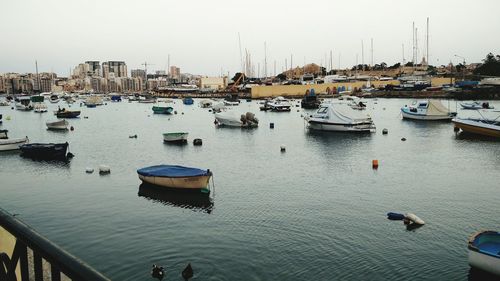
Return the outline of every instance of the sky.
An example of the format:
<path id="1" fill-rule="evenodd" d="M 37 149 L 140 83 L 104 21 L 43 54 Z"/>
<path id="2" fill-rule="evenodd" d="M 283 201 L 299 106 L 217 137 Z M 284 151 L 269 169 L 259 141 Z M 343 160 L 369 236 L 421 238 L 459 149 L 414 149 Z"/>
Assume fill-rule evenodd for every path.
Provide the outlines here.
<path id="1" fill-rule="evenodd" d="M 331 60 L 334 68 L 352 67 L 357 62 L 371 64 L 370 42 L 373 37 L 374 63 L 384 62 L 390 65 L 403 61 L 403 43 L 406 62 L 412 58 L 412 22 L 417 28 L 419 62 L 425 53 L 426 21 L 429 16 L 429 60 L 432 65 L 466 62 L 479 62 L 490 52 L 500 55 L 500 18 L 497 13 L 500 9 L 500 0 L 467 1 L 463 0 L 356 0 L 340 1 L 334 0 L 282 1 L 186 0 L 180 1 L 156 0 L 0 0 L 0 73 L 13 72 L 34 72 L 37 59 L 40 72 L 51 71 L 66 77 L 75 66 L 88 60 L 108 61 L 113 60 L 125 61 L 129 69 L 144 68 L 143 63 L 148 62 L 148 71 L 166 70 L 170 54 L 170 64 L 181 68 L 180 72 L 213 76 L 241 71 L 240 41 L 244 59 L 245 49 L 250 53 L 256 72 L 260 63 L 260 73 L 264 73 L 264 59 L 267 58 L 267 73 L 274 74 L 274 62 L 278 74 L 293 55 L 293 66 L 313 63 L 329 67 Z"/>

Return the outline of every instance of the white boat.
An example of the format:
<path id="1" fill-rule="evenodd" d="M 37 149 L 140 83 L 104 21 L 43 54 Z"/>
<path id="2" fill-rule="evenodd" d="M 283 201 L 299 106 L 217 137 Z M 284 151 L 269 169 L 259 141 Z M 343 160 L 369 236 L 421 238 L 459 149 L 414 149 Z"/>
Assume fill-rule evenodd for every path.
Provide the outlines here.
<path id="1" fill-rule="evenodd" d="M 51 121 L 47 121 L 46 124 L 47 128 L 51 130 L 67 130 L 67 128 L 69 124 L 65 119 L 60 119 L 62 120 Z"/>
<path id="2" fill-rule="evenodd" d="M 464 109 L 494 109 L 494 107 L 490 105 L 489 106 L 489 102 L 483 102 L 473 101 L 475 102 L 467 103 L 460 103 L 461 107 Z"/>
<path id="3" fill-rule="evenodd" d="M 23 137 L 25 138 L 7 139 L 9 138 L 1 139 L 0 140 L 0 151 L 16 150 L 20 149 L 19 147 L 24 144 L 28 143 L 29 141 L 28 137 Z M 6 129 L 4 133 L 6 137 L 7 135 Z"/>
<path id="4" fill-rule="evenodd" d="M 58 103 L 60 100 L 58 95 L 54 94 L 52 95 L 51 95 L 49 99 L 51 103 Z"/>
<path id="5" fill-rule="evenodd" d="M 454 123 L 455 128 L 459 129 L 466 133 L 483 135 L 493 137 L 500 138 L 500 115 L 496 118 L 487 118 L 486 114 L 482 114 L 478 111 L 481 114 L 481 118 L 455 118 L 451 121 Z"/>
<path id="6" fill-rule="evenodd" d="M 0 106 L 9 106 L 10 104 L 7 100 L 4 100 L 0 101 Z"/>
<path id="7" fill-rule="evenodd" d="M 500 276 L 500 233 L 496 231 L 482 231 L 472 235 L 469 239 L 468 244 L 468 261 L 470 266 L 480 269 L 498 276 Z"/>
<path id="8" fill-rule="evenodd" d="M 212 106 L 212 109 L 214 113 L 221 112 L 225 111 L 227 109 L 224 103 L 219 103 Z"/>
<path id="9" fill-rule="evenodd" d="M 482 79 L 479 83 L 479 85 L 496 86 L 500 86 L 500 77 L 493 77 L 489 78 L 486 78 Z"/>
<path id="10" fill-rule="evenodd" d="M 239 101 L 233 101 L 225 100 L 223 101 L 224 105 L 231 106 L 238 106 L 240 104 Z"/>
<path id="11" fill-rule="evenodd" d="M 308 124 L 308 128 L 312 130 L 327 131 L 354 132 L 370 132 L 375 131 L 376 128 L 370 116 L 361 112 L 351 108 L 348 103 L 342 102 L 336 102 L 332 103 L 322 103 L 316 113 L 310 116 L 306 116 L 305 119 Z"/>
<path id="12" fill-rule="evenodd" d="M 210 108 L 212 105 L 212 101 L 208 100 L 201 100 L 199 103 L 200 107 L 203 108 Z"/>
<path id="13" fill-rule="evenodd" d="M 241 116 L 237 116 L 234 112 L 228 111 L 230 112 L 215 113 L 215 119 L 216 125 L 220 126 L 237 127 L 242 127 L 247 128 L 258 127 L 258 120 L 253 113 L 248 112 L 245 114 L 241 114 Z"/>
<path id="14" fill-rule="evenodd" d="M 16 109 L 19 110 L 25 111 L 29 111 L 33 109 L 33 105 L 31 101 L 30 97 L 19 97 L 17 102 L 15 104 Z"/>
<path id="15" fill-rule="evenodd" d="M 188 134 L 187 132 L 174 132 L 172 133 L 164 133 L 163 136 L 164 142 L 171 143 L 183 143 L 187 142 Z"/>
<path id="16" fill-rule="evenodd" d="M 34 104 L 34 112 L 39 113 L 43 113 L 48 111 L 47 105 L 45 103 L 41 102 L 37 102 L 35 103 Z"/>
<path id="17" fill-rule="evenodd" d="M 280 96 L 279 96 L 274 99 L 268 102 L 266 105 L 271 111 L 283 112 L 284 111 L 290 111 L 291 109 L 291 105 L 289 101 L 288 101 L 284 98 Z"/>
<path id="18" fill-rule="evenodd" d="M 433 100 L 424 100 L 420 101 L 416 101 L 410 106 L 405 106 L 401 108 L 402 117 L 406 119 L 421 120 L 433 121 L 444 120 L 451 120 L 456 116 L 456 112 L 452 112 L 443 106 L 439 101 Z"/>

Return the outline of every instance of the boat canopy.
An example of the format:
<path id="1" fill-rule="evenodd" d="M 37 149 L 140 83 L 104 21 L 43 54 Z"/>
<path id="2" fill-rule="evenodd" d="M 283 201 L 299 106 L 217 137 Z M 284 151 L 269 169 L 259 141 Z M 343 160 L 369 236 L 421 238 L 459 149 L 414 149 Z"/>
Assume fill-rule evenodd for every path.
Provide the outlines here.
<path id="1" fill-rule="evenodd" d="M 210 174 L 209 170 L 204 170 L 196 168 L 187 167 L 175 165 L 155 165 L 157 166 L 152 166 L 139 169 L 137 171 L 138 174 L 143 176 L 166 177 L 188 177 L 205 176 Z"/>
<path id="2" fill-rule="evenodd" d="M 429 100 L 428 103 L 427 115 L 447 115 L 451 112 L 441 104 L 441 102 L 434 100 Z"/>
<path id="3" fill-rule="evenodd" d="M 354 110 L 346 103 L 338 103 L 323 103 L 318 110 L 313 116 L 315 118 L 326 118 L 333 122 L 345 123 L 358 122 L 366 122 L 371 117 L 360 111 Z"/>

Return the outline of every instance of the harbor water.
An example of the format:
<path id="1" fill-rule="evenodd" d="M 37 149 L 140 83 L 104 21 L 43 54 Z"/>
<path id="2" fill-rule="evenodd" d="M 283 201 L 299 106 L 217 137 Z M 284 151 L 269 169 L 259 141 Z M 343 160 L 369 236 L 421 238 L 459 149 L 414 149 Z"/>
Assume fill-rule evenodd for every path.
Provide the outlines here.
<path id="1" fill-rule="evenodd" d="M 500 230 L 500 191 L 499 186 L 500 142 L 488 139 L 457 136 L 450 122 L 418 122 L 402 120 L 398 110 L 412 100 L 398 99 L 368 100 L 368 109 L 378 129 L 372 134 L 314 133 L 307 131 L 301 115 L 313 113 L 296 107 L 285 113 L 261 112 L 257 101 L 243 102 L 232 109 L 239 113 L 254 112 L 261 122 L 257 129 L 216 128 L 213 113 L 198 106 L 199 99 L 192 105 L 183 105 L 181 100 L 175 100 L 176 115 L 153 115 L 150 104 L 115 102 L 95 108 L 85 108 L 76 103 L 70 108 L 82 110 L 81 118 L 68 120 L 74 131 L 47 131 L 45 122 L 56 118 L 51 112 L 59 106 L 68 107 L 66 103 L 48 104 L 49 113 L 23 112 L 0 106 L 4 121 L 0 128 L 8 130 L 11 138 L 28 136 L 31 142 L 69 142 L 69 149 L 76 156 L 68 163 L 41 162 L 22 158 L 17 151 L 0 153 L 0 207 L 11 213 L 57 244 L 114 280 L 151 280 L 150 271 L 152 264 L 165 266 L 166 280 L 181 280 L 180 273 L 190 261 L 196 280 L 483 280 L 471 273 L 467 260 L 467 239 L 474 232 L 485 229 Z M 214 175 L 214 189 L 209 200 L 189 198 L 141 186 L 136 169 L 157 164 L 173 164 L 210 169 Z M 418 229 L 407 229 L 401 221 L 389 221 L 386 212 L 414 212 L 427 223 Z M 183 146 L 163 144 L 162 132 L 189 131 L 189 143 Z M 99 176 L 98 167 L 101 163 L 110 166 L 111 174 Z M 193 146 L 192 141 L 195 137 L 203 140 L 203 146 Z M 443 101 L 443 105 L 455 108 L 455 101 Z M 379 169 L 372 169 L 372 160 L 378 160 Z M 89 175 L 84 171 L 91 166 L 97 171 Z M 383 127 L 388 129 L 388 135 L 381 134 Z M 459 109 L 459 115 L 472 114 Z M 282 145 L 286 145 L 286 152 L 279 151 Z M 492 102 L 497 109 L 500 103 Z"/>

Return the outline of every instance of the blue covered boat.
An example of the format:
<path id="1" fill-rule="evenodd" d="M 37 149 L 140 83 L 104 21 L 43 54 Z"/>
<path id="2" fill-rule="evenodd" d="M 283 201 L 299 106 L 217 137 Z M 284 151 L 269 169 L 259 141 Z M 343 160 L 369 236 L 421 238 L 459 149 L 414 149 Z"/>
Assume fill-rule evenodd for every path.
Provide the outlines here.
<path id="1" fill-rule="evenodd" d="M 183 99 L 183 103 L 186 105 L 192 105 L 194 102 L 192 98 L 190 97 L 186 97 Z"/>
<path id="2" fill-rule="evenodd" d="M 111 97 L 111 101 L 116 102 L 121 102 L 122 100 L 121 96 L 119 95 L 112 95 Z"/>
<path id="3" fill-rule="evenodd" d="M 175 165 L 157 165 L 143 168 L 137 170 L 140 179 L 145 183 L 151 184 L 163 187 L 187 191 L 196 191 L 209 194 L 208 186 L 212 173 L 208 168 L 207 170 Z"/>
<path id="4" fill-rule="evenodd" d="M 496 231 L 481 231 L 471 236 L 468 242 L 469 261 L 469 265 L 499 276 L 500 276 L 500 233 Z"/>

